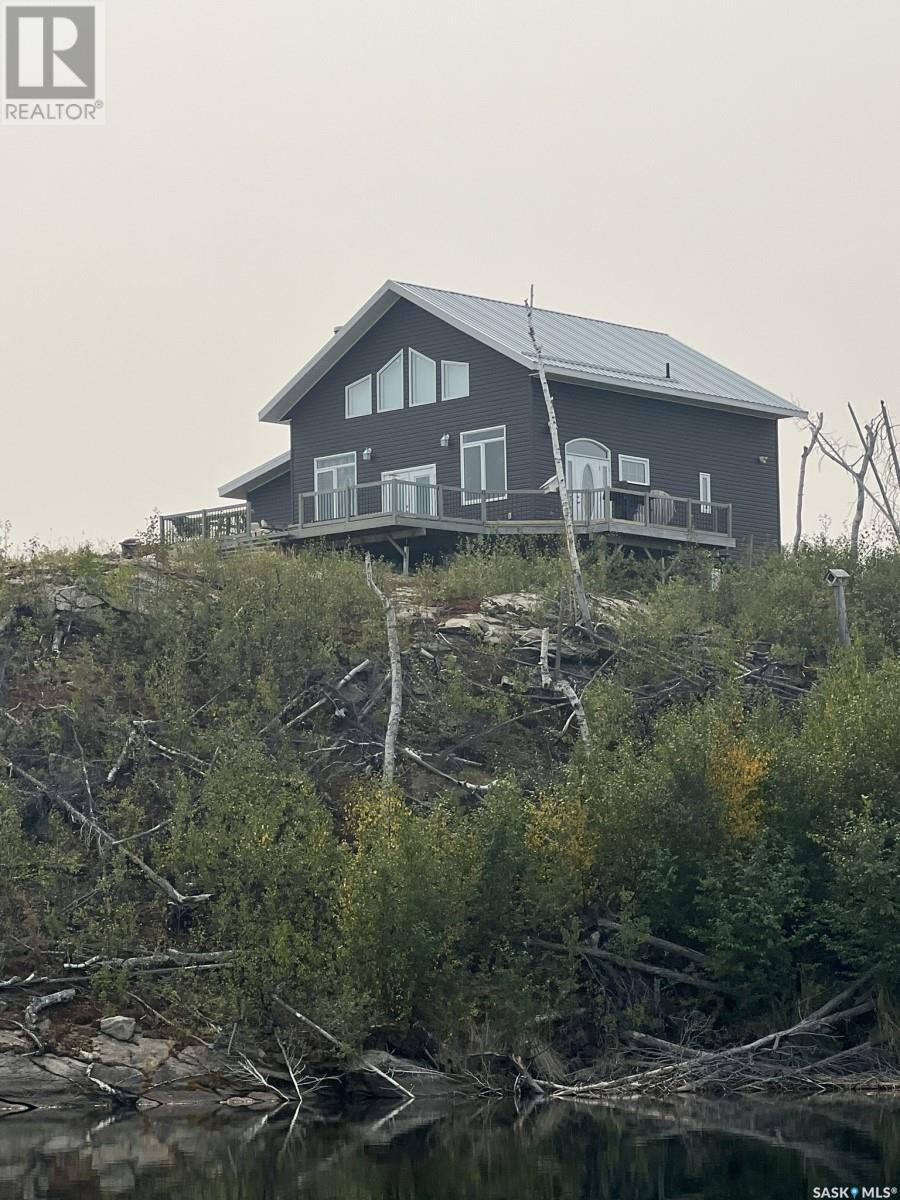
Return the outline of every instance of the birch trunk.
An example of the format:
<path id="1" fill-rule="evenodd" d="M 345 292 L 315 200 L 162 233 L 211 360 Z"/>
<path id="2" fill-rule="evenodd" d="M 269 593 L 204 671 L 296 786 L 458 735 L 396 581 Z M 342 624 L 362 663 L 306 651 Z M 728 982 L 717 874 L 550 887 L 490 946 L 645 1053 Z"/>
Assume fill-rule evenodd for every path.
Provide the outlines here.
<path id="1" fill-rule="evenodd" d="M 367 551 L 365 560 L 366 580 L 368 585 L 378 597 L 384 610 L 390 662 L 391 688 L 391 700 L 384 746 L 383 779 L 388 786 L 393 783 L 396 757 L 396 748 L 402 710 L 403 691 L 402 664 L 396 610 L 390 598 L 380 589 L 375 581 L 372 566 L 371 556 Z"/>
<path id="2" fill-rule="evenodd" d="M 857 490 L 857 501 L 851 526 L 850 539 L 850 555 L 855 562 L 858 558 L 859 546 L 859 536 L 864 514 L 866 495 L 865 479 L 868 469 L 872 462 L 877 436 L 877 430 L 869 424 L 865 431 L 863 456 L 859 467 L 855 473 L 855 479 Z"/>
<path id="3" fill-rule="evenodd" d="M 802 511 L 807 461 L 817 442 L 822 428 L 824 415 L 821 411 L 817 416 L 815 424 L 809 423 L 811 431 L 811 438 L 809 444 L 803 448 L 801 453 L 796 512 L 796 526 L 792 549 L 794 555 L 798 552 L 802 536 Z"/>
<path id="4" fill-rule="evenodd" d="M 541 387 L 547 411 L 566 545 L 572 576 L 574 593 L 581 620 L 588 632 L 593 632 L 593 626 L 583 582 L 572 513 L 560 443 L 554 402 L 549 387 L 544 366 L 541 347 L 537 340 L 533 320 L 533 288 L 525 303 L 529 336 L 534 350 Z"/>

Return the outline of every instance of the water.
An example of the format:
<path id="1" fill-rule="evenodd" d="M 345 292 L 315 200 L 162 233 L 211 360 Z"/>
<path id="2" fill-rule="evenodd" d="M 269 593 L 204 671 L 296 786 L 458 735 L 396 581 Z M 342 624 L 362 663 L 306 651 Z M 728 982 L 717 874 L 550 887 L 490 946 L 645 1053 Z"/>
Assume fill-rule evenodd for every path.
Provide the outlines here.
<path id="1" fill-rule="evenodd" d="M 447 1112 L 412 1104 L 400 1112 L 383 1109 L 348 1116 L 302 1113 L 292 1126 L 293 1109 L 263 1116 L 234 1112 L 192 1117 L 157 1112 L 120 1119 L 34 1114 L 0 1120 L 0 1200 L 90 1200 L 123 1196 L 144 1200 L 294 1200 L 702 1200 L 801 1200 L 820 1188 L 860 1188 L 886 1188 L 878 1200 L 890 1200 L 900 1183 L 900 1103 L 826 1100 L 737 1102 L 709 1100 L 682 1105 L 639 1103 L 588 1109 L 548 1103 L 521 1114 L 495 1103 Z"/>

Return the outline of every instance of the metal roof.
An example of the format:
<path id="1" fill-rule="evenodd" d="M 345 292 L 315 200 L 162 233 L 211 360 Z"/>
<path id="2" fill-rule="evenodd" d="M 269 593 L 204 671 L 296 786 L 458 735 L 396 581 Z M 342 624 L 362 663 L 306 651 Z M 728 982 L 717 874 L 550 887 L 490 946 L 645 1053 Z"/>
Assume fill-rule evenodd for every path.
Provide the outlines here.
<path id="1" fill-rule="evenodd" d="M 611 389 L 747 411 L 774 417 L 802 417 L 803 409 L 664 333 L 549 310 L 534 308 L 534 325 L 548 374 Z M 528 333 L 525 305 L 388 280 L 260 413 L 260 420 L 281 421 L 295 404 L 399 298 L 404 298 L 531 370 L 536 364 Z"/>
<path id="2" fill-rule="evenodd" d="M 285 451 L 250 471 L 221 486 L 217 491 L 222 498 L 247 499 L 247 492 L 267 483 L 288 471 L 290 462 L 290 451 Z"/>

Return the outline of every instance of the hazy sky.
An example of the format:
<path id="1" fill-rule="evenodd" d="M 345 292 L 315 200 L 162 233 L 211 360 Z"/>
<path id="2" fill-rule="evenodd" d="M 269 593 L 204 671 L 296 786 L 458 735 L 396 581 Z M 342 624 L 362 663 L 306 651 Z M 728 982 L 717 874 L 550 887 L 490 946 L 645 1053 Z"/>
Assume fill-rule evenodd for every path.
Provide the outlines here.
<path id="1" fill-rule="evenodd" d="M 11 520 L 15 541 L 119 540 L 142 526 L 153 509 L 176 511 L 215 502 L 218 485 L 287 447 L 287 429 L 256 422 L 258 410 L 387 276 L 518 301 L 533 280 L 539 305 L 664 330 L 809 409 L 824 409 L 831 429 L 845 431 L 848 399 L 870 413 L 883 396 L 897 408 L 900 176 L 900 4 L 895 0 L 414 0 L 330 0 L 316 4 L 277 0 L 108 0 L 108 124 L 100 129 L 0 129 L 0 521 Z M 823 469 L 809 480 L 808 523 L 845 521 L 851 498 L 843 480 Z M 791 527 L 800 430 L 782 422 L 782 523 Z"/>

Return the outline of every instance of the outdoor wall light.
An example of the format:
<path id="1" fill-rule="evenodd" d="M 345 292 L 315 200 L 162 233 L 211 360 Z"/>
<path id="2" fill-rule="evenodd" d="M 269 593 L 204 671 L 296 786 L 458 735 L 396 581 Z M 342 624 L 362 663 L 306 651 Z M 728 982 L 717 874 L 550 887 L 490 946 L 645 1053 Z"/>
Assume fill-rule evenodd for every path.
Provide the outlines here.
<path id="1" fill-rule="evenodd" d="M 362 457 L 364 461 L 369 462 L 373 457 L 373 451 L 371 447 L 368 447 L 363 450 Z"/>
<path id="2" fill-rule="evenodd" d="M 763 465 L 766 465 L 768 462 L 768 455 L 758 455 L 758 462 Z"/>
<path id="3" fill-rule="evenodd" d="M 450 433 L 446 433 L 441 436 L 440 440 L 440 444 L 442 448 L 448 448 L 450 444 Z"/>

